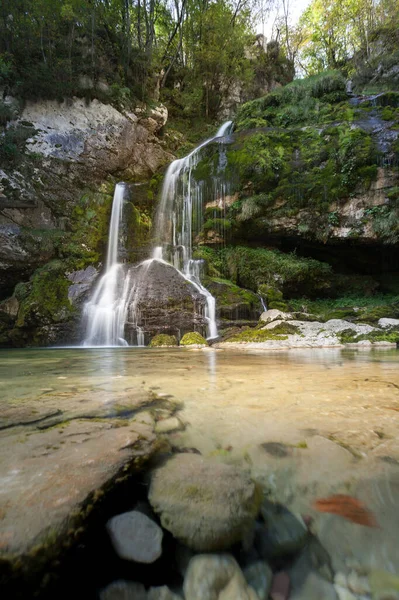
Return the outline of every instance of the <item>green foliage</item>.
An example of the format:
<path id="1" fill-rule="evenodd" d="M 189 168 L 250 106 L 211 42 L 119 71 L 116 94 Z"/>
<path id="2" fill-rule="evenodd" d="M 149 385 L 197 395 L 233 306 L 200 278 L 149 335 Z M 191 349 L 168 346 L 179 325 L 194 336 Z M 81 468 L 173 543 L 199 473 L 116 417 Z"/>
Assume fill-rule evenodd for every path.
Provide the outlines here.
<path id="1" fill-rule="evenodd" d="M 325 121 L 327 115 L 332 122 L 335 116 L 332 111 L 332 106 L 346 99 L 345 90 L 345 80 L 339 71 L 331 71 L 301 80 L 297 80 L 262 97 L 245 104 L 239 109 L 236 120 L 236 127 L 237 131 L 251 128 L 254 119 L 261 119 L 273 126 L 284 126 L 309 123 L 313 124 Z"/>
<path id="2" fill-rule="evenodd" d="M 316 316 L 318 320 L 323 322 L 333 319 L 344 319 L 357 323 L 366 323 L 375 325 L 380 318 L 399 318 L 399 296 L 385 294 L 361 295 L 357 294 L 345 295 L 335 298 L 311 300 L 307 298 L 289 299 L 288 304 L 290 312 L 294 312 L 307 313 Z"/>
<path id="3" fill-rule="evenodd" d="M 239 285 L 257 291 L 263 283 L 274 289 L 278 286 L 287 292 L 293 294 L 300 293 L 300 289 L 306 289 L 307 293 L 314 295 L 319 291 L 329 287 L 332 273 L 331 268 L 328 264 L 312 259 L 298 257 L 294 254 L 285 254 L 276 250 L 257 249 L 244 247 L 229 247 L 224 252 L 227 268 L 230 278 Z"/>
<path id="4" fill-rule="evenodd" d="M 150 348 L 159 347 L 166 347 L 177 346 L 178 344 L 176 337 L 173 335 L 162 334 L 158 334 L 152 338 L 150 343 L 149 346 Z"/>
<path id="5" fill-rule="evenodd" d="M 199 345 L 208 345 L 208 343 L 204 337 L 203 339 L 203 336 L 197 332 L 191 332 L 184 334 L 180 341 L 180 345 L 182 346 Z"/>
<path id="6" fill-rule="evenodd" d="M 33 135 L 35 131 L 33 127 L 26 127 L 22 125 L 8 127 L 0 136 L 0 160 L 7 164 L 15 166 L 21 158 L 27 139 Z M 3 117 L 7 119 L 3 114 Z"/>

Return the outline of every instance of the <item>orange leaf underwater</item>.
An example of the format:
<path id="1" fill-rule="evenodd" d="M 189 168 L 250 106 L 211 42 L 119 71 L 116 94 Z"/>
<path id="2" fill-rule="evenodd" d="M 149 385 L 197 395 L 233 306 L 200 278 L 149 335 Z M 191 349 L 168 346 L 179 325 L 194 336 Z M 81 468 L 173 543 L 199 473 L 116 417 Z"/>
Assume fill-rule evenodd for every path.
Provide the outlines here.
<path id="1" fill-rule="evenodd" d="M 332 513 L 340 516 L 354 523 L 370 527 L 379 527 L 373 514 L 365 505 L 355 498 L 347 495 L 341 495 L 337 494 L 323 499 L 319 499 L 314 502 L 313 507 L 320 512 Z"/>

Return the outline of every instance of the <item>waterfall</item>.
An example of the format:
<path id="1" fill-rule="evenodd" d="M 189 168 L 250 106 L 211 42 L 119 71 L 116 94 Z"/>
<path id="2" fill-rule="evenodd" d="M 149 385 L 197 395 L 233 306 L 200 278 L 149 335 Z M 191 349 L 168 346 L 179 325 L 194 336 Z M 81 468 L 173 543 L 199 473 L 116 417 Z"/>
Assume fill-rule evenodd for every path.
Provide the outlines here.
<path id="1" fill-rule="evenodd" d="M 123 282 L 126 289 L 128 282 L 124 276 L 124 266 L 118 262 L 119 231 L 122 218 L 125 187 L 124 183 L 118 183 L 115 188 L 112 206 L 106 264 L 106 269 L 99 281 L 92 297 L 84 306 L 83 317 L 85 336 L 83 344 L 87 346 L 128 346 L 124 336 L 124 317 L 125 311 L 124 292 L 120 289 Z"/>
<path id="2" fill-rule="evenodd" d="M 167 171 L 164 181 L 160 203 L 157 214 L 155 231 L 158 245 L 154 247 L 151 258 L 136 266 L 121 264 L 120 259 L 120 228 L 122 223 L 125 183 L 116 184 L 113 200 L 105 270 L 98 283 L 90 300 L 85 304 L 83 312 L 84 339 L 83 346 L 128 346 L 126 338 L 142 347 L 145 343 L 144 329 L 140 326 L 142 322 L 141 305 L 155 268 L 160 263 L 171 265 L 178 271 L 179 277 L 183 277 L 193 285 L 200 297 L 205 299 L 204 316 L 207 326 L 207 339 L 217 338 L 216 312 L 215 299 L 201 283 L 201 269 L 203 261 L 194 260 L 192 256 L 192 247 L 193 235 L 199 231 L 202 225 L 204 205 L 204 191 L 202 185 L 194 181 L 191 173 L 200 161 L 200 149 L 228 134 L 233 126 L 230 120 L 220 127 L 215 136 L 203 142 L 186 157 L 172 162 Z M 214 197 L 224 198 L 226 191 L 225 179 L 214 178 Z"/>
<path id="3" fill-rule="evenodd" d="M 201 150 L 206 146 L 229 134 L 232 129 L 233 121 L 228 121 L 221 126 L 215 136 L 204 141 L 185 157 L 173 161 L 168 168 L 164 179 L 160 202 L 155 220 L 155 233 L 157 244 L 153 252 L 153 258 L 166 260 L 182 273 L 188 280 L 192 282 L 206 299 L 205 317 L 207 321 L 207 339 L 217 338 L 216 311 L 215 299 L 202 284 L 200 278 L 200 267 L 192 257 L 192 247 L 194 234 L 198 233 L 202 225 L 204 208 L 204 193 L 203 184 L 193 181 L 193 171 L 197 166 L 201 158 Z M 214 191 L 214 198 L 224 198 L 227 191 L 224 177 L 219 181 L 217 177 L 213 183 Z"/>

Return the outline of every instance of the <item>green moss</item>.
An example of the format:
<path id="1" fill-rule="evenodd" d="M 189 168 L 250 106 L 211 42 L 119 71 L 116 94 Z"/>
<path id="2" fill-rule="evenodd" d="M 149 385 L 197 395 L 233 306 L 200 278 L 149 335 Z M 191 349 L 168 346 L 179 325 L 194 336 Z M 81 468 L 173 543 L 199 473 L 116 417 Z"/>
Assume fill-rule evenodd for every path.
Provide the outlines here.
<path id="1" fill-rule="evenodd" d="M 65 265 L 60 261 L 52 261 L 43 267 L 35 271 L 28 285 L 18 286 L 16 292 L 21 300 L 16 325 L 18 327 L 35 326 L 39 326 L 67 321 L 75 312 L 68 299 L 68 290 L 70 283 L 65 276 Z"/>
<path id="2" fill-rule="evenodd" d="M 190 332 L 185 334 L 184 334 L 180 341 L 180 345 L 182 346 L 199 345 L 208 345 L 207 341 L 206 340 L 202 335 L 197 332 Z"/>
<path id="3" fill-rule="evenodd" d="M 152 348 L 157 347 L 164 347 L 177 346 L 178 344 L 176 337 L 174 335 L 160 334 L 155 336 L 151 339 L 150 345 L 148 346 Z"/>
<path id="4" fill-rule="evenodd" d="M 288 339 L 288 335 L 300 334 L 299 328 L 287 323 L 281 323 L 273 329 L 253 329 L 247 328 L 226 339 L 225 341 L 230 343 L 237 342 L 255 342 L 259 343 L 274 340 L 284 340 Z"/>
<path id="5" fill-rule="evenodd" d="M 399 343 L 399 332 L 379 331 L 372 331 L 366 334 L 357 334 L 353 329 L 348 329 L 343 331 L 342 331 L 337 335 L 342 344 L 346 344 L 351 343 L 355 343 L 366 340 L 372 342 L 380 342 Z"/>

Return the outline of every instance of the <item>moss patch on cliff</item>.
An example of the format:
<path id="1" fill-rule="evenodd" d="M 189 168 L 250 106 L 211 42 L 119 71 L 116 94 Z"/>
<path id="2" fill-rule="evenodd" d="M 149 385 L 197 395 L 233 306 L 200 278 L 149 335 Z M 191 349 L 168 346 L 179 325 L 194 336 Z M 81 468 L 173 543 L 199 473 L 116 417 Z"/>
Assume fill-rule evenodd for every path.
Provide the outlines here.
<path id="1" fill-rule="evenodd" d="M 16 286 L 15 295 L 20 303 L 18 315 L 16 323 L 16 327 L 20 328 L 29 327 L 35 327 L 67 321 L 74 314 L 74 310 L 71 305 L 68 299 L 68 289 L 70 284 L 65 276 L 65 264 L 60 261 L 53 261 L 36 271 L 29 282 L 25 284 L 21 283 Z"/>

